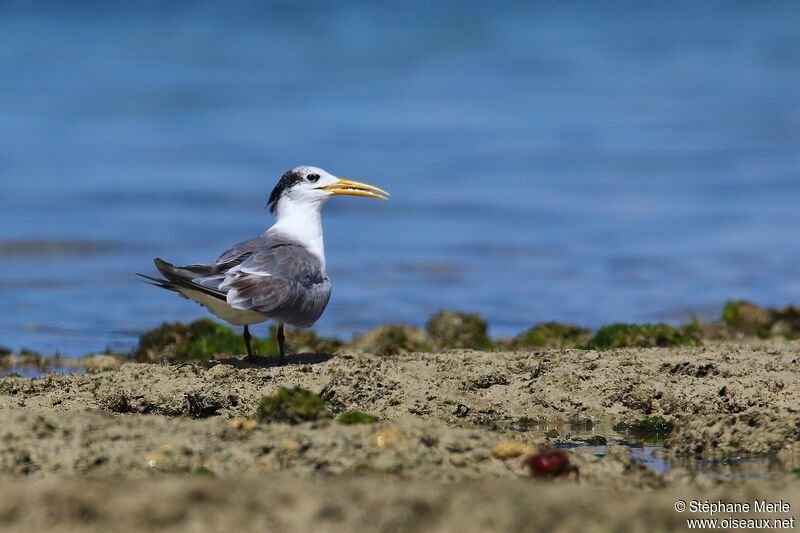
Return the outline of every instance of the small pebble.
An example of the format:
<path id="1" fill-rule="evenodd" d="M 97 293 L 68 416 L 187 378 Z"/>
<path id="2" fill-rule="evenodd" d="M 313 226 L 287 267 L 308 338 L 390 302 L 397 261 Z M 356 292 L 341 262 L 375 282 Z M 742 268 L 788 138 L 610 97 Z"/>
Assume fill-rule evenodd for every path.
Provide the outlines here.
<path id="1" fill-rule="evenodd" d="M 511 440 L 504 440 L 495 444 L 492 449 L 492 454 L 495 458 L 503 460 L 524 455 L 532 455 L 537 453 L 537 449 L 533 445 Z"/>
<path id="2" fill-rule="evenodd" d="M 369 438 L 368 442 L 371 447 L 381 450 L 390 449 L 399 450 L 403 450 L 407 448 L 407 444 L 398 431 L 391 429 L 384 429 L 373 433 Z"/>
<path id="3" fill-rule="evenodd" d="M 254 430 L 258 426 L 258 422 L 254 420 L 250 419 L 240 418 L 236 418 L 229 421 L 228 424 L 231 428 L 241 430 L 248 433 Z"/>

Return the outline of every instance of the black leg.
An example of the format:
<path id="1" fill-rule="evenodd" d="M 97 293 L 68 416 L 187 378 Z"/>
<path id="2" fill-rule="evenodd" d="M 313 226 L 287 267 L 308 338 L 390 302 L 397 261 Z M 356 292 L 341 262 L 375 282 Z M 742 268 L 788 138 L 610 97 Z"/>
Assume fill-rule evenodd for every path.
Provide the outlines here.
<path id="1" fill-rule="evenodd" d="M 251 350 L 251 337 L 248 326 L 246 324 L 244 327 L 243 335 L 245 343 L 247 353 L 247 357 L 250 362 L 254 362 L 254 357 Z"/>
<path id="2" fill-rule="evenodd" d="M 280 357 L 279 361 L 281 365 L 285 364 L 285 347 L 284 324 L 280 323 L 278 327 L 277 333 L 277 337 L 279 348 Z"/>

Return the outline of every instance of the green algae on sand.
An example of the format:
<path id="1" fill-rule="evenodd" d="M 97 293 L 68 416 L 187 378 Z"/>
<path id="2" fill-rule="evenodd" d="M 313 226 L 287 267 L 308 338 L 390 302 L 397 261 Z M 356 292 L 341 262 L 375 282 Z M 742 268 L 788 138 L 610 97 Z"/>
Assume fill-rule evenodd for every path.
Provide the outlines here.
<path id="1" fill-rule="evenodd" d="M 338 422 L 345 425 L 366 424 L 373 424 L 379 420 L 378 416 L 371 415 L 362 411 L 352 410 L 340 414 L 337 418 Z"/>
<path id="2" fill-rule="evenodd" d="M 550 348 L 573 347 L 584 344 L 590 340 L 592 336 L 591 330 L 573 324 L 554 322 L 547 322 L 538 324 L 517 336 L 514 340 L 513 346 L 519 348 Z"/>
<path id="3" fill-rule="evenodd" d="M 800 308 L 793 306 L 788 306 L 784 308 L 768 308 L 759 306 L 744 300 L 728 300 L 722 309 L 721 320 L 727 326 L 738 332 L 757 336 L 761 338 L 768 338 L 774 336 L 782 336 L 788 339 L 794 339 L 800 337 Z"/>
<path id="4" fill-rule="evenodd" d="M 461 349 L 493 350 L 496 346 L 488 334 L 488 323 L 477 314 L 449 311 L 444 310 L 431 316 L 424 329 L 402 324 L 392 324 L 379 326 L 357 338 L 351 343 L 351 347 L 370 353 L 383 356 L 412 352 L 430 352 L 434 350 Z"/>
<path id="5" fill-rule="evenodd" d="M 800 308 L 790 306 L 780 309 L 763 308 L 745 301 L 727 301 L 719 323 L 694 322 L 676 327 L 665 324 L 630 324 L 616 323 L 601 328 L 593 334 L 589 329 L 570 323 L 546 322 L 535 325 L 511 339 L 493 340 L 488 334 L 488 323 L 477 314 L 443 310 L 430 317 L 424 329 L 404 324 L 391 324 L 379 326 L 347 343 L 331 338 L 320 337 L 312 330 L 289 329 L 286 333 L 288 351 L 295 353 L 309 352 L 330 354 L 349 349 L 382 356 L 390 356 L 405 353 L 457 349 L 508 351 L 544 348 L 573 348 L 602 350 L 631 347 L 645 348 L 654 347 L 699 346 L 703 340 L 724 340 L 749 335 L 765 338 L 779 336 L 791 339 L 800 337 Z M 132 358 L 139 362 L 152 362 L 204 360 L 220 355 L 239 355 L 245 352 L 242 337 L 237 331 L 208 319 L 203 319 L 187 324 L 179 323 L 165 324 L 143 334 Z M 276 327 L 263 328 L 264 337 L 253 336 L 253 349 L 257 355 L 277 356 L 277 346 L 274 340 Z M 4 351 L 0 351 L 0 365 L 3 360 Z"/>
<path id="6" fill-rule="evenodd" d="M 545 438 L 546 438 L 550 440 L 559 438 L 560 434 L 559 433 L 556 429 L 550 429 L 544 433 Z"/>
<path id="7" fill-rule="evenodd" d="M 188 324 L 180 323 L 165 323 L 158 327 L 143 334 L 132 357 L 139 362 L 206 360 L 222 354 L 236 355 L 245 353 L 245 345 L 241 334 L 228 327 L 208 319 L 201 319 Z M 292 352 L 334 353 L 343 344 L 339 340 L 320 337 L 313 331 L 289 328 L 286 332 L 286 344 Z M 251 343 L 254 353 L 260 356 L 277 356 L 278 348 L 275 341 L 276 327 L 264 328 L 265 337 L 253 336 Z"/>
<path id="8" fill-rule="evenodd" d="M 599 329 L 586 345 L 586 349 L 605 350 L 617 348 L 636 347 L 648 348 L 654 347 L 698 346 L 701 342 L 698 325 L 694 323 L 676 328 L 663 323 L 653 324 L 628 324 L 616 323 Z"/>
<path id="9" fill-rule="evenodd" d="M 607 445 L 608 441 L 605 436 L 599 435 L 593 435 L 582 440 L 587 446 L 596 446 Z"/>
<path id="10" fill-rule="evenodd" d="M 388 324 L 390 325 L 379 326 L 369 331 L 363 335 L 353 340 L 351 346 L 369 353 L 382 356 L 388 356 L 412 352 L 431 352 L 431 341 L 424 330 L 403 324 Z"/>
<path id="11" fill-rule="evenodd" d="M 337 339 L 322 337 L 316 334 L 313 330 L 305 329 L 292 328 L 286 330 L 286 346 L 294 353 L 301 353 L 305 352 L 330 354 L 335 353 L 343 346 L 343 343 Z M 277 327 L 273 325 L 269 328 L 270 334 L 270 339 L 275 338 Z"/>
<path id="12" fill-rule="evenodd" d="M 293 424 L 327 418 L 332 416 L 323 399 L 318 395 L 306 389 L 299 387 L 290 388 L 280 387 L 276 394 L 264 397 L 259 404 L 256 414 L 257 419 L 267 422 L 283 422 Z"/>
<path id="13" fill-rule="evenodd" d="M 430 317 L 425 329 L 436 347 L 440 349 L 463 349 L 486 350 L 494 349 L 495 345 L 488 335 L 488 324 L 478 314 L 448 311 L 441 311 Z"/>
<path id="14" fill-rule="evenodd" d="M 141 362 L 200 360 L 209 359 L 219 354 L 240 354 L 245 352 L 243 337 L 231 329 L 208 319 L 200 319 L 189 324 L 179 323 L 165 323 L 161 326 L 147 332 L 140 337 L 139 343 L 133 354 L 134 359 Z M 253 338 L 252 347 L 257 354 L 266 356 L 277 355 L 277 347 L 272 339 L 266 340 Z"/>

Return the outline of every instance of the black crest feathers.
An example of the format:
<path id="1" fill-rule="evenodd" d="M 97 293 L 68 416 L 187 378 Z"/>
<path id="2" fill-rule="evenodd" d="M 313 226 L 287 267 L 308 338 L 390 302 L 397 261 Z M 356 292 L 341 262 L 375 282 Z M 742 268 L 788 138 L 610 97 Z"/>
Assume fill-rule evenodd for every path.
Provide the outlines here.
<path id="1" fill-rule="evenodd" d="M 277 209 L 277 205 L 280 198 L 285 191 L 304 179 L 304 176 L 299 172 L 295 170 L 290 170 L 283 175 L 273 190 L 268 201 L 268 205 L 270 213 L 275 214 Z"/>

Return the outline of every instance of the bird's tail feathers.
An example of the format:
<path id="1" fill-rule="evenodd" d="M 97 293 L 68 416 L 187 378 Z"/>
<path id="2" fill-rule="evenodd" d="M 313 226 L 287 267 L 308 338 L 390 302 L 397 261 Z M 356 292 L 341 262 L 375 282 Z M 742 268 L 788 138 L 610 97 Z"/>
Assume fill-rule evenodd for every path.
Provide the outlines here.
<path id="1" fill-rule="evenodd" d="M 166 279 L 157 278 L 142 274 L 137 274 L 145 283 L 176 292 L 187 298 L 184 290 L 189 289 L 189 290 L 200 291 L 218 299 L 225 300 L 226 298 L 225 294 L 206 286 L 196 283 L 193 279 L 197 275 L 186 267 L 178 267 L 159 258 L 155 258 L 154 262 L 159 271 Z M 204 265 L 192 265 L 191 269 L 196 266 L 199 267 Z"/>
<path id="2" fill-rule="evenodd" d="M 186 280 L 190 280 L 199 277 L 204 277 L 213 275 L 219 272 L 221 267 L 228 266 L 224 264 L 222 265 L 213 264 L 209 265 L 203 264 L 195 264 L 183 266 L 177 266 L 170 263 L 159 258 L 155 258 L 154 262 L 159 271 L 166 277 L 171 278 L 176 277 Z"/>
<path id="3" fill-rule="evenodd" d="M 135 274 L 140 277 L 143 282 L 151 285 L 176 292 L 180 292 L 177 287 L 177 284 L 167 279 L 156 278 L 140 273 Z"/>

